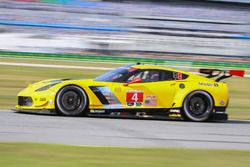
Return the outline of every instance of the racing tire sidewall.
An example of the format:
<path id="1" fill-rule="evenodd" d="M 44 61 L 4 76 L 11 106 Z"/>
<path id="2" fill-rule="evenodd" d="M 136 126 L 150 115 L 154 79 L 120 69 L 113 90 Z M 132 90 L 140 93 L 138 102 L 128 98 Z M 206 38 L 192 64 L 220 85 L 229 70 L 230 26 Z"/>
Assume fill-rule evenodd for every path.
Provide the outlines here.
<path id="1" fill-rule="evenodd" d="M 84 90 L 77 86 L 74 85 L 64 86 L 61 90 L 60 89 L 56 97 L 56 108 L 58 112 L 60 115 L 71 116 L 77 116 L 86 115 L 87 110 L 88 100 L 87 96 Z M 80 100 L 80 102 L 79 106 L 75 109 L 70 111 L 65 108 L 63 103 L 62 98 L 65 93 L 69 92 L 70 91 L 76 93 Z"/>
<path id="2" fill-rule="evenodd" d="M 207 92 L 203 91 L 195 91 L 191 93 L 185 98 L 183 105 L 183 111 L 185 118 L 191 121 L 197 122 L 201 122 L 206 121 L 210 118 L 213 112 L 214 104 L 213 98 Z M 202 100 L 204 100 L 206 110 L 205 108 L 205 112 L 200 115 L 197 115 L 193 114 L 189 107 L 190 105 L 190 100 L 195 97 L 201 97 Z"/>

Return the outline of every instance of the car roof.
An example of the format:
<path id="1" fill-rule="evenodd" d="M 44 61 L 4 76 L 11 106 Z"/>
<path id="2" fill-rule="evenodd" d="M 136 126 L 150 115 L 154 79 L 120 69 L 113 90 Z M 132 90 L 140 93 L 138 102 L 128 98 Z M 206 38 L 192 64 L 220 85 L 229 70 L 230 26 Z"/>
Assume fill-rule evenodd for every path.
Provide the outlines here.
<path id="1" fill-rule="evenodd" d="M 131 66 L 132 68 L 143 69 L 150 69 L 165 70 L 170 71 L 179 72 L 190 75 L 190 73 L 183 71 L 170 68 L 161 66 L 153 65 L 135 65 Z"/>

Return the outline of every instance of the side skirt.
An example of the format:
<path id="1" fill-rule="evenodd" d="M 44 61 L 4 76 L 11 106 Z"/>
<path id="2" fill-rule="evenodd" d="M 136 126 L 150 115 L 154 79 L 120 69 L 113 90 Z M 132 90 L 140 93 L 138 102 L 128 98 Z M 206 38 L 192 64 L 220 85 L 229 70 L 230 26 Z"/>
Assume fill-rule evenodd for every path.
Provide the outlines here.
<path id="1" fill-rule="evenodd" d="M 28 110 L 22 109 L 11 109 L 11 110 L 19 113 L 23 113 L 38 114 L 53 115 L 57 115 L 57 114 L 56 110 L 52 110 L 42 109 L 26 109 Z"/>
<path id="2" fill-rule="evenodd" d="M 90 110 L 88 116 L 101 117 L 111 117 L 130 118 L 138 118 L 151 119 L 149 118 L 156 119 L 161 119 L 180 120 L 184 120 L 184 118 L 181 113 L 181 109 L 180 108 L 166 109 L 157 109 L 153 108 L 155 109 L 97 109 L 99 110 L 95 109 Z"/>

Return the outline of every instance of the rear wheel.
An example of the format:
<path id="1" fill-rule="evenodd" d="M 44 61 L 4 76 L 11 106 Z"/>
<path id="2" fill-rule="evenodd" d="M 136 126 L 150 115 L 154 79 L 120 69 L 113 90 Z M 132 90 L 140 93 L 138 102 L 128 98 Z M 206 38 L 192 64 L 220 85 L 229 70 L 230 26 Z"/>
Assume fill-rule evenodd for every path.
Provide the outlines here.
<path id="1" fill-rule="evenodd" d="M 58 111 L 61 115 L 73 116 L 77 116 L 82 115 L 86 113 L 88 100 L 86 94 L 80 87 L 71 85 L 69 86 L 63 87 L 58 93 L 56 99 L 56 107 Z"/>
<path id="2" fill-rule="evenodd" d="M 189 120 L 198 122 L 205 121 L 209 119 L 213 111 L 213 107 L 214 105 L 212 97 L 206 92 L 202 91 L 194 91 L 186 97 L 186 98 L 183 105 L 183 110 L 185 117 Z"/>

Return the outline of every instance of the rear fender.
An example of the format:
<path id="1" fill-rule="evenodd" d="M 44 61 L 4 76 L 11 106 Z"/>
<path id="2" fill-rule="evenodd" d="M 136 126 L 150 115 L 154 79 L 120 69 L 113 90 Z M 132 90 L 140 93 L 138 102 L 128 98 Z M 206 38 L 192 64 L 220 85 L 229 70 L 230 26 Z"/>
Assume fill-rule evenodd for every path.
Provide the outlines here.
<path id="1" fill-rule="evenodd" d="M 213 99 L 214 101 L 214 105 L 218 107 L 226 107 L 228 102 L 228 89 L 226 84 L 222 83 L 212 83 L 212 82 L 207 85 L 205 84 L 199 84 L 199 82 L 191 82 L 181 83 L 182 82 L 178 83 L 175 96 L 173 102 L 173 108 L 180 107 L 182 107 L 183 103 L 185 99 L 191 92 L 201 90 L 199 91 L 204 91 L 208 93 Z"/>

